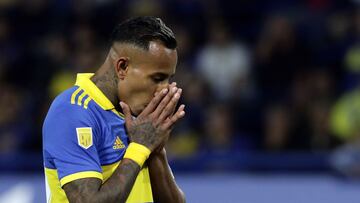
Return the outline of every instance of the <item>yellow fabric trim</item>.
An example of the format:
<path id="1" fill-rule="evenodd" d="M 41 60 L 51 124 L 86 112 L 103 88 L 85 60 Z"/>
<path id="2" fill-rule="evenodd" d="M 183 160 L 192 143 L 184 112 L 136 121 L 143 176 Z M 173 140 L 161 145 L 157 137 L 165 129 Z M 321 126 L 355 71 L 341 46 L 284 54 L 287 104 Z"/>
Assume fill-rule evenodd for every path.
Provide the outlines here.
<path id="1" fill-rule="evenodd" d="M 114 163 L 113 164 L 101 166 L 103 173 L 102 171 L 103 175 L 103 182 L 107 181 L 117 168 L 120 162 L 120 161 Z"/>
<path id="2" fill-rule="evenodd" d="M 83 104 L 81 103 L 83 98 L 86 96 L 86 92 L 84 91 L 78 98 L 77 104 L 80 106 Z"/>
<path id="3" fill-rule="evenodd" d="M 147 166 L 146 166 L 142 168 L 137 177 L 133 187 L 126 201 L 126 203 L 130 203 L 149 202 L 154 202 L 152 194 L 152 190 L 151 185 L 149 171 Z"/>
<path id="4" fill-rule="evenodd" d="M 59 183 L 58 174 L 56 169 L 50 169 L 45 167 L 44 169 L 46 181 L 46 186 L 49 190 L 47 196 L 47 202 L 50 203 L 67 203 L 68 201 L 66 195 L 64 191 L 61 187 Z"/>
<path id="5" fill-rule="evenodd" d="M 90 79 L 94 74 L 95 73 L 83 73 L 77 75 L 77 79 L 75 85 L 80 86 L 99 106 L 105 110 L 110 110 L 115 108 L 114 106 L 109 100 L 103 93 Z"/>
<path id="6" fill-rule="evenodd" d="M 77 88 L 79 89 L 75 90 L 71 97 L 71 104 L 75 104 L 75 99 L 77 95 L 81 90 L 81 88 Z"/>
<path id="7" fill-rule="evenodd" d="M 125 116 L 121 113 L 116 110 L 117 109 L 112 109 L 112 113 L 113 112 L 117 115 L 122 118 L 125 118 Z"/>
<path id="8" fill-rule="evenodd" d="M 103 180 L 103 175 L 101 173 L 94 171 L 85 171 L 76 173 L 63 177 L 60 181 L 60 183 L 61 187 L 65 185 L 65 184 L 78 179 L 87 178 L 97 178 Z"/>
<path id="9" fill-rule="evenodd" d="M 87 109 L 88 107 L 88 105 L 91 100 L 91 99 L 89 96 L 84 102 L 84 108 Z"/>

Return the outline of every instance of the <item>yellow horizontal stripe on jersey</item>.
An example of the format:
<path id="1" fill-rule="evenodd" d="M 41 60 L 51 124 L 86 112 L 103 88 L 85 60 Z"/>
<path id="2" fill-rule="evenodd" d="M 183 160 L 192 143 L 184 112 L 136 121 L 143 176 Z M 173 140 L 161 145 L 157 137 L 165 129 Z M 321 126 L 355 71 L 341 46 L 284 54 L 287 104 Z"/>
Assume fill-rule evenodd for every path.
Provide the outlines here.
<path id="1" fill-rule="evenodd" d="M 71 104 L 75 104 L 75 99 L 77 95 L 81 90 L 81 88 L 77 88 L 79 89 L 75 90 L 71 97 Z"/>
<path id="2" fill-rule="evenodd" d="M 103 180 L 103 177 L 101 173 L 94 171 L 85 171 L 76 173 L 63 177 L 60 181 L 60 183 L 61 187 L 65 185 L 65 184 L 78 179 L 87 178 L 97 178 L 101 180 Z"/>
<path id="3" fill-rule="evenodd" d="M 84 102 L 84 108 L 87 109 L 88 107 L 88 105 L 91 100 L 91 99 L 89 96 Z"/>
<path id="4" fill-rule="evenodd" d="M 77 104 L 80 106 L 82 105 L 82 100 L 86 95 L 85 91 L 83 92 L 82 92 L 78 98 Z"/>

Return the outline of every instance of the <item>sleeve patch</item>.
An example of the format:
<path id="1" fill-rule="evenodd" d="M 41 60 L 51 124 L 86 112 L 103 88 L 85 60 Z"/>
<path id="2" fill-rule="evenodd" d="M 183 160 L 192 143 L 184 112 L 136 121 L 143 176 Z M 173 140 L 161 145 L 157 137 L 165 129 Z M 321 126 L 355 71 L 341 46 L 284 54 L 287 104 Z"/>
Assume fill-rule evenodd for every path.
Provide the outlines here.
<path id="1" fill-rule="evenodd" d="M 90 127 L 79 127 L 81 128 L 76 128 L 77 135 L 78 145 L 85 149 L 86 149 L 90 148 L 93 144 L 93 139 L 92 128 Z"/>

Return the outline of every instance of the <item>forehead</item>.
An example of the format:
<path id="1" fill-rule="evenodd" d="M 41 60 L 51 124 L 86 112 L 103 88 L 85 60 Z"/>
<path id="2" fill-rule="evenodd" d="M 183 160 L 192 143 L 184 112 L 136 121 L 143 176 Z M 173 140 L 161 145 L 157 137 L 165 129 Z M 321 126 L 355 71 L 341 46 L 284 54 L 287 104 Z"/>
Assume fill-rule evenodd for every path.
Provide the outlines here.
<path id="1" fill-rule="evenodd" d="M 149 45 L 149 49 L 147 50 L 138 50 L 138 51 L 134 60 L 137 60 L 142 67 L 145 67 L 146 71 L 151 72 L 160 72 L 168 74 L 174 74 L 176 69 L 177 59 L 177 51 L 174 49 L 170 49 L 165 47 L 162 42 L 158 41 L 151 41 Z"/>

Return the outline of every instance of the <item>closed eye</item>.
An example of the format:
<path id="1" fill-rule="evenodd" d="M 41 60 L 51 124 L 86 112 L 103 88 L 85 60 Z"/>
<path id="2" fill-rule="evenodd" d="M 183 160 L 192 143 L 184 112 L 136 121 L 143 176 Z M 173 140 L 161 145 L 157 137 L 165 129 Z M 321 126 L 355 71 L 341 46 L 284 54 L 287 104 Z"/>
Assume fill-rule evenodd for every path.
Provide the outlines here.
<path id="1" fill-rule="evenodd" d="M 154 77 L 156 78 L 152 78 L 152 79 L 155 83 L 159 83 L 165 80 L 165 78 L 160 78 Z"/>
<path id="2" fill-rule="evenodd" d="M 162 73 L 157 73 L 151 76 L 152 81 L 156 83 L 160 83 L 168 79 L 170 77 L 166 74 Z"/>

